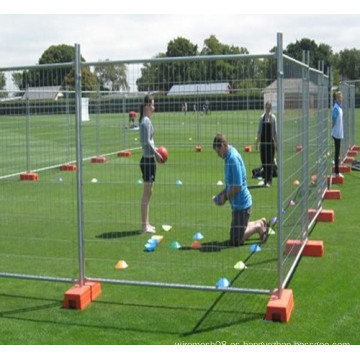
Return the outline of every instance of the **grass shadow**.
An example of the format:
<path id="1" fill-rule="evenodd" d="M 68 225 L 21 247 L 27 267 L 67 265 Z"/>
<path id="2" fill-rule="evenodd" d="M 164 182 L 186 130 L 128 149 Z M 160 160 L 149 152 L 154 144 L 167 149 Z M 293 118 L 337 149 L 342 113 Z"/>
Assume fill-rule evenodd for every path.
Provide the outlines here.
<path id="1" fill-rule="evenodd" d="M 102 233 L 102 234 L 96 236 L 96 238 L 109 239 L 121 238 L 134 236 L 136 235 L 140 235 L 142 234 L 141 230 L 133 230 L 131 231 L 118 231 Z"/>
<path id="2" fill-rule="evenodd" d="M 244 245 L 239 246 L 235 246 L 231 244 L 230 240 L 220 241 L 215 241 L 200 243 L 200 247 L 199 248 L 195 248 L 191 246 L 182 246 L 179 250 L 185 251 L 192 250 L 197 250 L 201 252 L 208 253 L 215 252 L 219 252 L 223 250 L 238 248 L 251 245 L 254 244 L 259 244 L 260 240 L 261 239 L 248 239 Z"/>
<path id="3" fill-rule="evenodd" d="M 260 320 L 264 318 L 265 305 L 264 298 L 256 294 L 244 294 L 225 292 L 221 292 L 200 318 L 191 331 L 181 334 L 185 337 L 200 333 L 207 332 L 255 320 Z M 239 271 L 230 282 L 232 287 L 241 277 L 244 271 Z M 254 253 L 250 253 L 244 262 L 245 264 L 250 260 Z M 228 309 L 225 311 L 222 309 Z"/>

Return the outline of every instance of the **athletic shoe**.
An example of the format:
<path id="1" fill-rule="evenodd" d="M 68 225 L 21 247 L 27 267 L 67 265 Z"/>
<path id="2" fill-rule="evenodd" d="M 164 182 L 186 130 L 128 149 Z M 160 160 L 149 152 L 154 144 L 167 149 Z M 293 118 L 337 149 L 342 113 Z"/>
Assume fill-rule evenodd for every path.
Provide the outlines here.
<path id="1" fill-rule="evenodd" d="M 156 233 L 155 229 L 149 226 L 145 227 L 147 228 L 143 228 L 142 232 L 143 234 L 147 233 L 154 234 Z"/>

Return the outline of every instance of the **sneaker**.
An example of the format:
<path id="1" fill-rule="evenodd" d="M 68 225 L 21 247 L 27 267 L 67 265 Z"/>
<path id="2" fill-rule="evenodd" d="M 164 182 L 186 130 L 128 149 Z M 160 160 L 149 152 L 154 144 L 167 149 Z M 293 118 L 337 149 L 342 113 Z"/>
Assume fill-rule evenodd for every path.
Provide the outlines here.
<path id="1" fill-rule="evenodd" d="M 149 226 L 146 226 L 146 227 L 142 229 L 142 233 L 144 234 L 147 233 L 154 234 L 156 233 L 155 229 Z"/>
<path id="2" fill-rule="evenodd" d="M 341 173 L 335 175 L 337 176 L 335 177 L 344 178 L 343 174 Z"/>
<path id="3" fill-rule="evenodd" d="M 156 232 L 155 228 L 151 225 L 150 224 L 146 225 L 144 228 L 143 226 L 142 233 L 145 234 L 155 234 Z"/>

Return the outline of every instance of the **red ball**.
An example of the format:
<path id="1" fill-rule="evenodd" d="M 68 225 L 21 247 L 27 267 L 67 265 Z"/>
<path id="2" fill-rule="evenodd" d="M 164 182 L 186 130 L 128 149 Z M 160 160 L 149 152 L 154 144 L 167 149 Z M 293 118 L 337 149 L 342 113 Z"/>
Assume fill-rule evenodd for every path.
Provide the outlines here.
<path id="1" fill-rule="evenodd" d="M 168 157 L 168 153 L 167 149 L 163 146 L 160 146 L 157 150 L 158 153 L 162 156 L 164 164 L 167 161 Z"/>

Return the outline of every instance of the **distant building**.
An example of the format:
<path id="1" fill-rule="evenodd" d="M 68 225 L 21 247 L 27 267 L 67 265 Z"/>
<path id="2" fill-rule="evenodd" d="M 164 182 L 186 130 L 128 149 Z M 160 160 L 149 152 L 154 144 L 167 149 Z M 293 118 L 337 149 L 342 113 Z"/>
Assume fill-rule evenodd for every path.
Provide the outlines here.
<path id="1" fill-rule="evenodd" d="M 27 89 L 22 97 L 22 101 L 27 99 L 32 100 L 53 100 L 57 101 L 60 98 L 64 96 L 62 92 L 60 90 L 61 86 L 45 86 L 43 87 L 30 87 Z"/>
<path id="2" fill-rule="evenodd" d="M 282 79 L 283 99 L 285 108 L 297 108 L 302 106 L 303 96 L 303 81 L 300 77 L 296 79 Z M 264 89 L 264 103 L 268 100 L 276 102 L 277 96 L 277 79 Z M 310 107 L 315 107 L 315 100 L 318 95 L 319 87 L 314 82 L 310 81 L 309 84 L 309 94 Z M 273 103 L 273 111 L 276 112 L 274 108 L 277 108 L 277 104 Z"/>
<path id="3" fill-rule="evenodd" d="M 203 95 L 222 94 L 226 94 L 230 93 L 230 85 L 227 81 L 223 83 L 209 83 L 189 84 L 173 85 L 167 94 L 167 96 L 177 96 L 198 95 Z"/>

